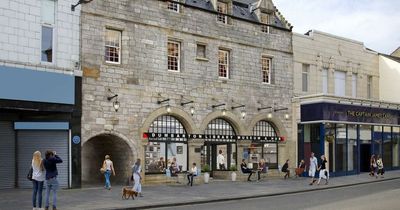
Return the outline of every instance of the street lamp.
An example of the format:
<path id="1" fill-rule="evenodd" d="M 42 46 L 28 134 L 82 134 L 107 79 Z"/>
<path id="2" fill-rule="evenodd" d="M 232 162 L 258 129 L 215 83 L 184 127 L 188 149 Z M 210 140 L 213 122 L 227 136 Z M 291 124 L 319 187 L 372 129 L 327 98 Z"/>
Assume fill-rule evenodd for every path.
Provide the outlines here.
<path id="1" fill-rule="evenodd" d="M 71 11 L 75 11 L 75 7 L 76 7 L 80 4 L 86 4 L 91 2 L 92 1 L 94 0 L 79 0 L 75 5 L 71 5 Z"/>

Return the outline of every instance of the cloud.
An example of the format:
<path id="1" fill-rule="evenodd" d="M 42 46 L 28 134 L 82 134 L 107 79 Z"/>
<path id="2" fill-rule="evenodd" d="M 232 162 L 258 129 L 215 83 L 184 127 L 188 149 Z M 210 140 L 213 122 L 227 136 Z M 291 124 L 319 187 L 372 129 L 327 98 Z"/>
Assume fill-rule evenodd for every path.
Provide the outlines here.
<path id="1" fill-rule="evenodd" d="M 274 0 L 274 3 L 283 15 L 294 27 L 294 31 L 300 33 L 304 33 L 311 29 L 314 29 L 356 40 L 364 43 L 366 47 L 370 48 L 383 53 L 390 53 L 400 46 L 400 11 L 400 0 L 354 0 L 350 1 L 344 0 Z"/>

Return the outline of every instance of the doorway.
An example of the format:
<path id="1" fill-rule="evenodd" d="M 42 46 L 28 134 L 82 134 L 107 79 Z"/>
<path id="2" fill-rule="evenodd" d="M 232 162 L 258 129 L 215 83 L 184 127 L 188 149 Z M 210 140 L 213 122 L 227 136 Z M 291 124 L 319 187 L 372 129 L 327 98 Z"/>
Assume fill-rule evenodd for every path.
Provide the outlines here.
<path id="1" fill-rule="evenodd" d="M 369 144 L 361 144 L 360 147 L 360 172 L 369 172 L 370 170 L 370 166 L 369 168 L 370 162 L 369 164 L 370 160 L 371 150 L 371 145 Z"/>

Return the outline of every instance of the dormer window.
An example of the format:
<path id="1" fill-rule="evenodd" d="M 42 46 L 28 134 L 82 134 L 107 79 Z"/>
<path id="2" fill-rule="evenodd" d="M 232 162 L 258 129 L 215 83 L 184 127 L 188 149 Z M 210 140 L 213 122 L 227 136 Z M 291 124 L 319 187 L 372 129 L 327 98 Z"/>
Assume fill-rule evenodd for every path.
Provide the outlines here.
<path id="1" fill-rule="evenodd" d="M 228 23 L 227 18 L 227 16 L 223 14 L 227 14 L 228 9 L 228 5 L 227 4 L 222 2 L 218 2 L 217 5 L 217 11 L 218 13 L 217 18 L 217 22 L 224 23 L 222 24 L 226 24 Z"/>
<path id="2" fill-rule="evenodd" d="M 265 24 L 269 24 L 269 18 L 268 14 L 262 13 L 260 17 L 261 17 L 260 19 L 261 23 Z M 261 27 L 261 31 L 265 33 L 269 33 L 269 26 L 265 25 L 262 25 Z"/>
<path id="3" fill-rule="evenodd" d="M 178 3 L 174 2 L 167 2 L 168 6 L 168 9 L 175 12 L 179 13 L 179 7 L 180 5 Z"/>

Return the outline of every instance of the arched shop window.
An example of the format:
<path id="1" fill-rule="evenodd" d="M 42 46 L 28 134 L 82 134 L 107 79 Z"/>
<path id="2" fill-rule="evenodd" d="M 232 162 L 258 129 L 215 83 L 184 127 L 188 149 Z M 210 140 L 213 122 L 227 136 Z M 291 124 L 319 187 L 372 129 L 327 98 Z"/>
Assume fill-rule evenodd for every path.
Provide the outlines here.
<path id="1" fill-rule="evenodd" d="M 187 133 L 185 129 L 181 123 L 174 117 L 169 115 L 164 115 L 157 118 L 151 125 L 148 132 L 150 133 L 165 134 L 169 135 L 161 135 L 164 137 L 149 137 L 149 142 L 145 149 L 145 173 L 150 174 L 165 173 L 165 167 L 168 167 L 176 158 L 176 164 L 180 169 L 182 171 L 187 171 L 188 156 L 187 151 L 187 138 L 179 135 L 175 136 L 169 134 L 185 134 Z"/>
<path id="2" fill-rule="evenodd" d="M 236 166 L 237 160 L 236 139 L 228 137 L 230 136 L 235 136 L 236 132 L 229 122 L 221 118 L 218 118 L 211 121 L 207 126 L 205 133 L 207 135 L 215 135 L 215 138 L 209 138 L 205 139 L 205 144 L 202 151 L 201 158 L 201 165 L 208 164 L 212 170 L 229 170 L 230 166 Z M 217 155 L 220 155 L 220 150 L 223 157 L 222 159 Z"/>
<path id="3" fill-rule="evenodd" d="M 260 159 L 264 159 L 266 161 L 269 168 L 278 168 L 278 150 L 277 141 L 261 142 L 254 140 L 249 148 L 245 148 L 243 158 L 248 160 L 249 163 L 258 163 Z M 274 127 L 270 122 L 262 120 L 255 125 L 253 129 L 253 135 L 256 136 L 274 137 L 278 137 L 276 131 Z"/>

